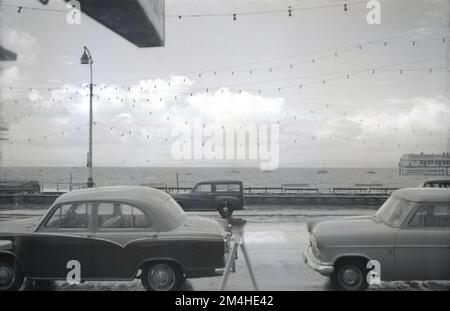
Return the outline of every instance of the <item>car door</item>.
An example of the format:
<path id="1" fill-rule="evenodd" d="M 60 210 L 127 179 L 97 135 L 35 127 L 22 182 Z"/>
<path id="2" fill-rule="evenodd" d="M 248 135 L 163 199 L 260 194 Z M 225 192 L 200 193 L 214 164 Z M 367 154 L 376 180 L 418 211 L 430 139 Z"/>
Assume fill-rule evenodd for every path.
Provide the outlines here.
<path id="1" fill-rule="evenodd" d="M 143 210 L 138 207 L 129 204 L 118 202 L 98 202 L 95 208 L 96 212 L 95 231 L 93 244 L 94 254 L 94 263 L 93 274 L 96 279 L 107 280 L 128 279 L 132 278 L 136 268 L 143 258 L 143 252 L 146 251 L 148 256 L 148 250 L 156 242 L 157 236 L 157 231 L 152 225 L 148 216 Z"/>
<path id="2" fill-rule="evenodd" d="M 212 191 L 212 184 L 204 183 L 206 184 L 199 184 L 195 187 L 191 193 L 191 199 L 192 209 L 195 210 L 212 210 L 216 209 L 212 205 L 213 198 Z"/>
<path id="3" fill-rule="evenodd" d="M 417 207 L 413 215 L 409 219 L 403 228 L 399 229 L 396 237 L 395 254 L 395 275 L 397 280 L 450 280 L 450 203 L 421 203 Z"/>
<path id="4" fill-rule="evenodd" d="M 228 197 L 232 199 L 233 210 L 234 209 L 241 209 L 243 206 L 243 197 L 242 186 L 238 183 L 217 183 L 214 188 L 213 191 L 214 195 L 213 199 L 217 199 L 217 197 Z"/>
<path id="5" fill-rule="evenodd" d="M 92 235 L 92 204 L 85 202 L 81 203 L 70 203 L 57 206 L 48 215 L 34 234 L 28 240 L 30 252 L 30 258 L 26 259 L 27 263 L 28 272 L 31 278 L 62 279 L 66 279 L 70 271 L 73 271 L 73 261 L 78 262 L 80 269 L 80 279 L 88 279 L 91 277 Z M 28 246 L 22 245 L 22 248 Z"/>

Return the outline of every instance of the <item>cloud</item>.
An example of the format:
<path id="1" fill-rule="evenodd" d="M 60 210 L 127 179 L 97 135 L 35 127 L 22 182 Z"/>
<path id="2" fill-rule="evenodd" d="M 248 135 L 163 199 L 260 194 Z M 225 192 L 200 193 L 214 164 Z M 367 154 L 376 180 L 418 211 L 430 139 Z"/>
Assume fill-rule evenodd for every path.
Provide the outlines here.
<path id="1" fill-rule="evenodd" d="M 381 127 L 377 131 L 378 133 L 395 129 L 399 131 L 437 131 L 446 132 L 449 126 L 449 101 L 447 97 L 443 96 L 437 96 L 429 98 L 425 97 L 420 97 L 408 99 L 388 99 L 384 102 L 390 107 L 405 107 L 405 110 L 394 112 L 388 109 L 368 117 L 360 114 L 355 116 L 355 118 L 364 118 L 365 122 L 377 127 Z"/>
<path id="2" fill-rule="evenodd" d="M 18 57 L 17 61 L 22 64 L 31 64 L 36 62 L 37 58 L 36 52 L 39 46 L 36 38 L 31 35 L 27 32 L 23 31 L 19 31 L 15 29 L 9 28 L 2 28 L 0 35 L 0 41 L 4 47 L 11 50 L 16 53 L 17 53 Z"/>
<path id="3" fill-rule="evenodd" d="M 272 120 L 277 120 L 282 110 L 284 98 L 263 97 L 246 92 L 238 93 L 233 93 L 227 88 L 222 88 L 213 93 L 200 93 L 186 99 L 187 104 L 196 111 L 197 115 L 204 118 L 208 121 L 224 123 L 255 122 L 266 122 Z"/>
<path id="4" fill-rule="evenodd" d="M 94 134 L 96 145 L 100 150 L 110 150 L 116 148 L 116 155 L 111 152 L 96 161 L 110 161 L 116 156 L 124 156 L 121 150 L 125 149 L 135 154 L 155 153 L 155 145 L 170 146 L 171 130 L 181 124 L 189 124 L 196 118 L 201 118 L 204 122 L 237 123 L 246 124 L 250 122 L 269 122 L 277 119 L 282 112 L 284 98 L 273 98 L 254 95 L 247 92 L 235 93 L 226 88 L 213 92 L 198 92 L 194 86 L 194 82 L 183 76 L 173 76 L 169 79 L 152 79 L 139 81 L 127 87 L 121 87 L 117 85 L 96 85 L 93 100 L 95 129 Z M 85 152 L 87 126 L 89 115 L 89 85 L 77 86 L 65 84 L 59 88 L 52 90 L 45 89 L 26 91 L 17 103 L 9 103 L 6 108 L 11 130 L 9 139 L 18 146 L 27 145 L 30 150 L 48 145 L 48 152 L 59 153 L 62 147 L 70 145 L 72 151 L 79 150 L 72 155 L 74 161 Z M 24 115 L 22 111 L 30 111 L 31 114 Z M 45 153 L 35 155 L 45 158 Z M 164 148 L 159 148 L 162 155 Z M 169 153 L 162 157 L 170 157 Z M 96 156 L 101 156 L 101 152 Z"/>

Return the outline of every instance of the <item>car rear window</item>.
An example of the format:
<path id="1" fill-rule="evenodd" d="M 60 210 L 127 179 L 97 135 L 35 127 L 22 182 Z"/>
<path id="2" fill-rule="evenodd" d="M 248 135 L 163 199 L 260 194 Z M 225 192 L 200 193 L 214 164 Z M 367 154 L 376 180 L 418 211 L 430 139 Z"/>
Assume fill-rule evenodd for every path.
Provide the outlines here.
<path id="1" fill-rule="evenodd" d="M 178 227 L 183 224 L 187 220 L 187 216 L 185 212 L 180 206 L 174 199 L 170 197 L 163 204 L 165 208 L 166 215 L 170 224 L 170 229 L 174 229 Z"/>
<path id="2" fill-rule="evenodd" d="M 215 187 L 215 191 L 218 192 L 240 192 L 240 185 L 238 184 L 216 184 Z"/>
<path id="3" fill-rule="evenodd" d="M 141 229 L 150 228 L 151 225 L 147 217 L 140 209 L 133 206 L 127 204 L 108 202 L 103 202 L 98 205 L 97 210 L 97 224 L 99 228 L 104 229 Z"/>

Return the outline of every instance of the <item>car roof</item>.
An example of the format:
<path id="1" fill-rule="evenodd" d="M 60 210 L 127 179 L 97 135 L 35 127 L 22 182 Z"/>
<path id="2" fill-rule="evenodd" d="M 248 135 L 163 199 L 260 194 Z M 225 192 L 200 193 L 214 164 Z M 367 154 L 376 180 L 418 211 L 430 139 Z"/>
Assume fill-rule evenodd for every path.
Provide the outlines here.
<path id="1" fill-rule="evenodd" d="M 450 202 L 450 188 L 405 188 L 403 189 L 399 189 L 392 194 L 405 200 L 416 202 Z"/>
<path id="2" fill-rule="evenodd" d="M 450 178 L 446 179 L 433 179 L 427 180 L 423 183 L 450 183 Z"/>
<path id="3" fill-rule="evenodd" d="M 67 203 L 89 201 L 114 201 L 126 203 L 140 207 L 146 210 L 155 225 L 162 231 L 171 230 L 176 225 L 177 221 L 167 216 L 166 206 L 163 204 L 166 200 L 171 199 L 171 196 L 165 192 L 150 187 L 128 186 L 110 186 L 108 187 L 102 187 L 78 190 L 75 190 L 64 194 L 57 198 L 52 206 Z M 52 208 L 47 212 L 50 213 Z"/>
<path id="4" fill-rule="evenodd" d="M 198 182 L 198 184 L 209 183 L 242 183 L 242 181 L 240 180 L 206 180 L 204 181 Z"/>
<path id="5" fill-rule="evenodd" d="M 155 205 L 155 203 L 160 203 L 170 197 L 167 193 L 150 187 L 128 186 L 111 186 L 107 187 L 103 187 L 75 190 L 61 195 L 55 202 L 55 204 L 77 201 L 90 201 L 113 200 L 140 202 L 146 205 Z"/>

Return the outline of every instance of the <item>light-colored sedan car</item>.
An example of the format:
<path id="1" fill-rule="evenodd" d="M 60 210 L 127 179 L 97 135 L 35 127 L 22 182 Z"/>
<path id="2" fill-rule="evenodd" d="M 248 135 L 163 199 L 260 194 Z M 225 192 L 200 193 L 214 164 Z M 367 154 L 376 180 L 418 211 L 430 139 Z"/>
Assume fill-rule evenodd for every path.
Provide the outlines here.
<path id="1" fill-rule="evenodd" d="M 322 221 L 313 221 L 308 223 L 308 230 L 310 234 L 310 243 L 303 256 L 305 261 L 310 267 L 323 275 L 331 277 L 332 282 L 337 289 L 344 290 L 365 290 L 373 281 L 414 280 L 450 280 L 450 189 L 440 188 L 409 188 L 395 191 L 374 216 L 348 217 Z"/>

